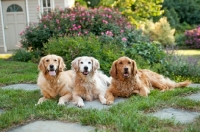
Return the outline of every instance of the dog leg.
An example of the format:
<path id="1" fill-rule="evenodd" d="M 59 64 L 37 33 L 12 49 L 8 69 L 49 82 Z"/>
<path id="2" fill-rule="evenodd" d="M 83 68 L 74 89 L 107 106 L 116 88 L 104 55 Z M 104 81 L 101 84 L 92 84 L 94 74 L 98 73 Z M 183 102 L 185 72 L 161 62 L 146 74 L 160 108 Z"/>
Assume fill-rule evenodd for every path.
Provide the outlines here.
<path id="1" fill-rule="evenodd" d="M 34 105 L 38 105 L 42 103 L 47 100 L 48 100 L 48 98 L 42 97 L 38 100 L 37 104 Z"/>
<path id="2" fill-rule="evenodd" d="M 140 89 L 139 94 L 141 96 L 147 97 L 149 92 L 149 90 L 148 90 L 144 87 Z"/>
<path id="3" fill-rule="evenodd" d="M 113 94 L 109 91 L 107 91 L 106 94 L 106 104 L 109 105 L 114 103 L 114 98 Z"/>
<path id="4" fill-rule="evenodd" d="M 59 98 L 58 106 L 59 105 L 65 105 L 65 103 L 67 103 L 70 99 L 71 101 L 72 95 L 71 94 L 67 94 Z"/>
<path id="5" fill-rule="evenodd" d="M 79 107 L 84 107 L 84 104 L 83 100 L 80 96 L 74 95 L 73 94 L 73 99 L 75 103 L 73 103 Z"/>
<path id="6" fill-rule="evenodd" d="M 103 96 L 105 95 L 99 94 L 99 99 L 102 104 L 106 104 L 106 98 Z"/>

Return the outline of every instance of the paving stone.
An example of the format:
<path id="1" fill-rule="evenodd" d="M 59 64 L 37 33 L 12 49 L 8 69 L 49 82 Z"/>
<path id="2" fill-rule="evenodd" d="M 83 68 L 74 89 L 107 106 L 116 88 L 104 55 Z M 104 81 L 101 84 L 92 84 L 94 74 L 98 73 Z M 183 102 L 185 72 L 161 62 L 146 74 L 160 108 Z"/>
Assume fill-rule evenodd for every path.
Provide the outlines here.
<path id="1" fill-rule="evenodd" d="M 14 90 L 18 89 L 29 90 L 39 90 L 39 89 L 38 85 L 34 84 L 16 84 L 12 85 L 9 85 L 1 88 L 6 89 L 16 89 Z"/>
<path id="2" fill-rule="evenodd" d="M 165 108 L 167 109 L 163 109 L 154 113 L 149 114 L 152 115 L 161 119 L 174 119 L 176 123 L 177 122 L 182 123 L 182 124 L 189 123 L 193 122 L 195 119 L 196 118 L 200 115 L 200 113 L 196 112 L 192 112 L 178 109 L 170 108 Z"/>
<path id="3" fill-rule="evenodd" d="M 37 121 L 21 126 L 20 126 L 16 128 L 12 128 L 14 129 L 7 131 L 10 132 L 91 132 L 95 131 L 95 128 L 90 126 L 84 126 L 80 124 L 76 123 L 67 123 L 56 121 Z"/>
<path id="4" fill-rule="evenodd" d="M 199 101 L 200 101 L 200 93 L 195 93 L 197 94 L 193 94 L 185 97 L 190 99 L 192 100 Z"/>
<path id="5" fill-rule="evenodd" d="M 187 87 L 199 88 L 200 88 L 200 84 L 191 84 Z"/>
<path id="6" fill-rule="evenodd" d="M 0 115 L 3 111 L 2 108 L 1 110 L 0 108 Z"/>
<path id="7" fill-rule="evenodd" d="M 116 104 L 121 103 L 119 102 L 124 102 L 124 101 L 128 99 L 126 98 L 121 98 L 117 97 L 119 98 L 115 98 L 115 100 L 113 104 L 111 105 L 105 105 L 101 104 L 99 100 L 88 101 L 84 101 L 85 106 L 81 108 L 86 109 L 96 109 L 100 110 L 105 109 L 111 107 Z M 69 105 L 67 106 L 74 107 L 78 107 L 76 106 L 72 103 L 70 103 L 66 105 Z"/>

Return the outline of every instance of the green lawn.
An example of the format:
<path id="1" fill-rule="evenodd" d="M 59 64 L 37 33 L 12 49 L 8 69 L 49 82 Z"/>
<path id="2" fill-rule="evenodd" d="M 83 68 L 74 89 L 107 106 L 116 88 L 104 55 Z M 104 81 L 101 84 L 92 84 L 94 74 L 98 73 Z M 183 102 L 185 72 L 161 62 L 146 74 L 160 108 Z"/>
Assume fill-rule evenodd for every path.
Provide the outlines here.
<path id="1" fill-rule="evenodd" d="M 194 88 L 188 88 L 172 90 L 172 91 L 161 92 L 157 90 L 153 90 L 150 95 L 146 98 L 138 96 L 134 96 L 130 97 L 127 101 L 118 104 L 109 109 L 102 110 L 88 109 L 82 109 L 74 107 L 60 106 L 57 105 L 57 99 L 44 102 L 42 105 L 35 106 L 35 104 L 41 96 L 39 90 L 34 91 L 12 90 L 4 90 L 0 88 L 0 107 L 4 112 L 0 116 L 0 131 L 5 131 L 13 127 L 30 122 L 36 120 L 59 120 L 65 122 L 80 122 L 84 125 L 90 125 L 106 131 L 119 132 L 160 132 L 196 132 L 200 130 L 200 118 L 194 122 L 190 124 L 178 124 L 173 122 L 173 120 L 160 120 L 147 114 L 155 111 L 159 109 L 166 108 L 170 107 L 183 109 L 193 111 L 200 112 L 200 101 L 193 101 L 182 97 L 190 94 L 199 92 L 200 89 Z M 30 63 L 17 62 L 0 59 L 0 86 L 16 83 L 36 83 L 37 76 L 38 72 L 37 68 L 37 64 L 29 62 Z"/>

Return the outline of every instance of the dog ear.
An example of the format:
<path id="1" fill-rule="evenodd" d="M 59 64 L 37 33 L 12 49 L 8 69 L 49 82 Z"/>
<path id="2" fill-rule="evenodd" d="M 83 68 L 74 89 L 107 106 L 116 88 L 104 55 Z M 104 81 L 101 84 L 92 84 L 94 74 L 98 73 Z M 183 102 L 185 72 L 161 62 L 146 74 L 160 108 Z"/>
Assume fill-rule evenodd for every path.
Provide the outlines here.
<path id="1" fill-rule="evenodd" d="M 132 62 L 132 74 L 135 76 L 137 73 L 137 66 L 135 61 L 133 59 Z"/>
<path id="2" fill-rule="evenodd" d="M 57 55 L 59 63 L 59 67 L 58 67 L 60 72 L 62 72 L 66 67 L 66 66 L 62 57 L 58 56 Z"/>
<path id="3" fill-rule="evenodd" d="M 79 57 L 75 59 L 71 62 L 71 66 L 73 70 L 74 69 L 76 72 L 79 71 L 79 63 L 80 57 Z"/>
<path id="4" fill-rule="evenodd" d="M 42 57 L 40 60 L 39 64 L 38 65 L 38 69 L 44 73 L 46 72 L 45 66 L 44 65 L 45 57 Z"/>
<path id="5" fill-rule="evenodd" d="M 94 72 L 95 71 L 100 68 L 100 65 L 98 60 L 93 57 L 91 57 L 92 63 L 92 67 Z"/>
<path id="6" fill-rule="evenodd" d="M 117 77 L 117 72 L 116 65 L 117 61 L 118 60 L 114 61 L 112 65 L 110 70 L 110 74 L 112 77 L 116 79 Z"/>

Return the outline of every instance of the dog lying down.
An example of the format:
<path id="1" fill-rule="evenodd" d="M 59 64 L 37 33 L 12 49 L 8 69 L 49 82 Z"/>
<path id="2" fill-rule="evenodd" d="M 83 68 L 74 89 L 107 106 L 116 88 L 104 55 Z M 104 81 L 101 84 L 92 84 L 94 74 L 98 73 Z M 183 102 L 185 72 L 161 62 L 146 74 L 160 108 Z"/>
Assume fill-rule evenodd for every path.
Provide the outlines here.
<path id="1" fill-rule="evenodd" d="M 164 76 L 154 72 L 146 69 L 140 70 L 137 69 L 136 62 L 133 60 L 127 57 L 120 57 L 120 58 L 113 62 L 110 72 L 111 78 L 112 76 L 111 84 L 108 88 L 106 92 L 106 94 L 107 104 L 111 104 L 114 102 L 114 98 L 115 96 L 124 97 L 128 97 L 132 95 L 133 94 L 138 94 L 141 96 L 148 96 L 149 93 L 151 88 L 157 88 L 163 91 L 168 90 L 175 88 L 188 86 L 191 82 L 187 80 L 186 81 L 177 83 L 173 81 L 168 78 L 165 78 Z"/>
<path id="2" fill-rule="evenodd" d="M 41 58 L 39 63 L 38 68 L 40 70 L 39 75 L 37 80 L 37 84 L 40 88 L 41 92 L 43 96 L 39 99 L 37 104 L 41 104 L 44 101 L 48 99 L 54 98 L 58 96 L 60 96 L 58 104 L 63 105 L 72 99 L 72 91 L 74 80 L 73 81 L 74 76 L 74 72 L 72 70 L 66 71 L 64 71 L 65 65 L 62 58 L 60 56 L 54 55 L 48 55 Z"/>
<path id="3" fill-rule="evenodd" d="M 94 99 L 99 99 L 102 104 L 106 104 L 105 93 L 109 84 L 110 84 L 110 78 L 98 70 L 100 67 L 98 60 L 92 57 L 84 56 L 76 58 L 72 62 L 72 68 L 75 72 L 76 74 L 73 93 L 73 98 L 74 104 L 78 106 L 79 107 L 83 107 L 84 105 L 83 99 L 88 101 L 92 101 Z"/>

